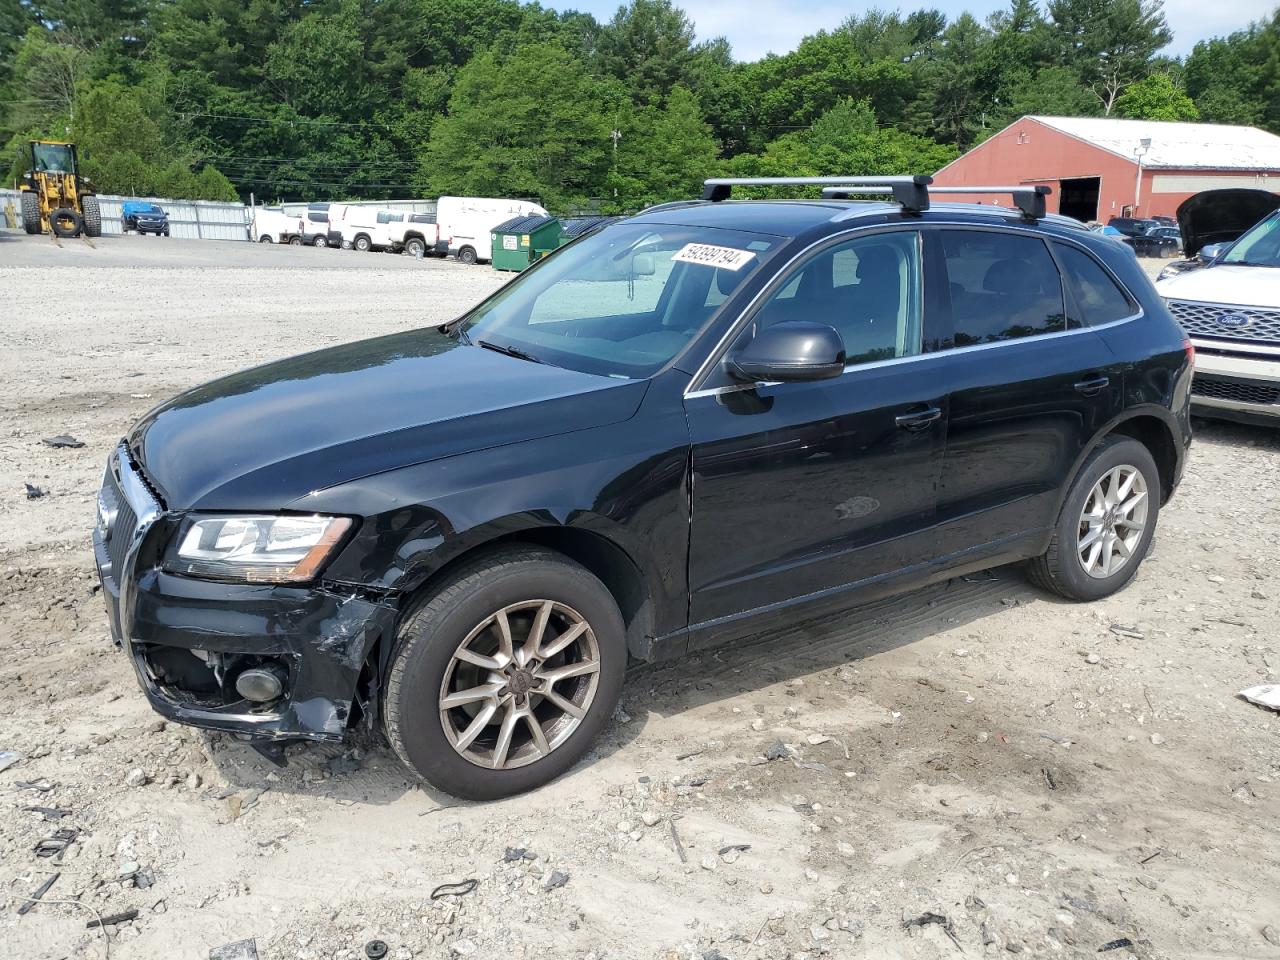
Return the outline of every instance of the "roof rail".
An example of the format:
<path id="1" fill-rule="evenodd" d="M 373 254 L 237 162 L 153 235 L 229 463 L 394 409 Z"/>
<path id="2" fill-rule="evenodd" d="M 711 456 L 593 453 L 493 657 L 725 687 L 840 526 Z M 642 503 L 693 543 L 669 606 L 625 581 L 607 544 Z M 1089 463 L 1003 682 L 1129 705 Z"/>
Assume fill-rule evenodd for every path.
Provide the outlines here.
<path id="1" fill-rule="evenodd" d="M 727 178 L 708 179 L 704 183 L 703 200 L 714 202 L 728 200 L 735 186 L 822 186 L 832 188 L 833 194 L 846 196 L 857 193 L 892 194 L 894 198 L 907 212 L 916 213 L 924 212 L 929 206 L 928 185 L 933 182 L 931 176 L 850 176 Z"/>
<path id="2" fill-rule="evenodd" d="M 933 187 L 930 192 L 936 194 L 1008 194 L 1025 218 L 1036 220 L 1044 219 L 1047 213 L 1046 198 L 1052 191 L 1048 185 L 1024 186 L 959 186 Z"/>

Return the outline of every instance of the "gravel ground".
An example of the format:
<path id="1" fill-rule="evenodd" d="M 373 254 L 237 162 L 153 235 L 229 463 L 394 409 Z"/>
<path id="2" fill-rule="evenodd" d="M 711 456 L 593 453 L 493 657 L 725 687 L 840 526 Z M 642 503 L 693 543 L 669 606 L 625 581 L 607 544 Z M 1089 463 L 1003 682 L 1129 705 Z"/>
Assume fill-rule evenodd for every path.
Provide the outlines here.
<path id="1" fill-rule="evenodd" d="M 1123 594 L 1090 606 L 1066 604 L 1031 588 L 1016 568 L 1002 568 L 630 676 L 620 711 L 595 752 L 560 781 L 527 797 L 466 805 L 412 783 L 378 743 L 296 748 L 280 771 L 237 742 L 163 723 L 148 710 L 124 658 L 110 646 L 88 548 L 94 496 L 106 453 L 131 422 L 166 395 L 228 371 L 298 351 L 448 318 L 502 282 L 490 269 L 377 255 L 130 237 L 69 244 L 0 235 L 0 748 L 23 756 L 0 774 L 0 955 L 27 958 L 106 957 L 145 960 L 207 957 L 211 948 L 252 937 L 263 960 L 357 958 L 371 938 L 386 940 L 392 957 L 701 958 L 1034 956 L 1280 957 L 1280 717 L 1236 699 L 1240 688 L 1277 679 L 1280 432 L 1202 422 L 1185 482 L 1162 517 L 1153 555 Z M 34 853 L 61 828 L 78 832 L 59 860 Z M 15 907 L 55 872 L 47 903 L 20 917 Z M 137 910 L 137 918 L 90 931 L 87 920 Z M 86 446 L 55 451 L 40 440 L 70 433 Z M 471 893 L 433 893 L 439 885 L 475 879 Z"/>

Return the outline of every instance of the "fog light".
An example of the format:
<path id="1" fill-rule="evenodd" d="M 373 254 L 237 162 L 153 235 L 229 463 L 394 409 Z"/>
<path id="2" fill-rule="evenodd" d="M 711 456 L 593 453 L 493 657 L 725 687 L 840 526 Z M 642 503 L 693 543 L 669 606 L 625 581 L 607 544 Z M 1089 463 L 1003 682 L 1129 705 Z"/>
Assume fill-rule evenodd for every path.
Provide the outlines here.
<path id="1" fill-rule="evenodd" d="M 235 688 L 238 694 L 245 699 L 257 702 L 266 702 L 279 698 L 283 691 L 283 679 L 277 670 L 270 668 L 250 668 L 239 674 L 235 682 Z"/>

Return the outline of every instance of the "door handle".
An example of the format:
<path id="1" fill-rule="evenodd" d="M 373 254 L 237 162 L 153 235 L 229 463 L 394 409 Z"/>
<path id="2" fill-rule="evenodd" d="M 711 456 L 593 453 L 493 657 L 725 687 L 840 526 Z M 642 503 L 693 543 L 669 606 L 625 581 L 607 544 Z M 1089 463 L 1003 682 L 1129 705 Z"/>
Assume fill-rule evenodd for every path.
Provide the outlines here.
<path id="1" fill-rule="evenodd" d="M 1096 395 L 1109 386 L 1109 378 L 1102 376 L 1078 382 L 1074 384 L 1074 389 L 1078 392 L 1086 396 L 1092 396 Z"/>
<path id="2" fill-rule="evenodd" d="M 901 414 L 895 417 L 895 423 L 900 428 L 912 431 L 922 431 L 941 417 L 942 413 L 941 409 L 937 407 L 930 407 L 925 409 L 917 410 Z"/>

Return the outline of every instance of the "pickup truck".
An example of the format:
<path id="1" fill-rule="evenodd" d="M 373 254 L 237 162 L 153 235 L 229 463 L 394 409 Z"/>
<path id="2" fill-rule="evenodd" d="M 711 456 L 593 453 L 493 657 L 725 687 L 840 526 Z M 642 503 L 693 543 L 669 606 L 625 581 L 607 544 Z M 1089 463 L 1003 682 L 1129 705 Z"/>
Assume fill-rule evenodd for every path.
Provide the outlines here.
<path id="1" fill-rule="evenodd" d="M 411 256 L 418 257 L 429 255 L 437 255 L 436 249 L 439 236 L 439 231 L 434 214 L 410 213 L 402 220 L 388 224 L 387 235 L 390 249 L 396 252 L 403 252 Z"/>

